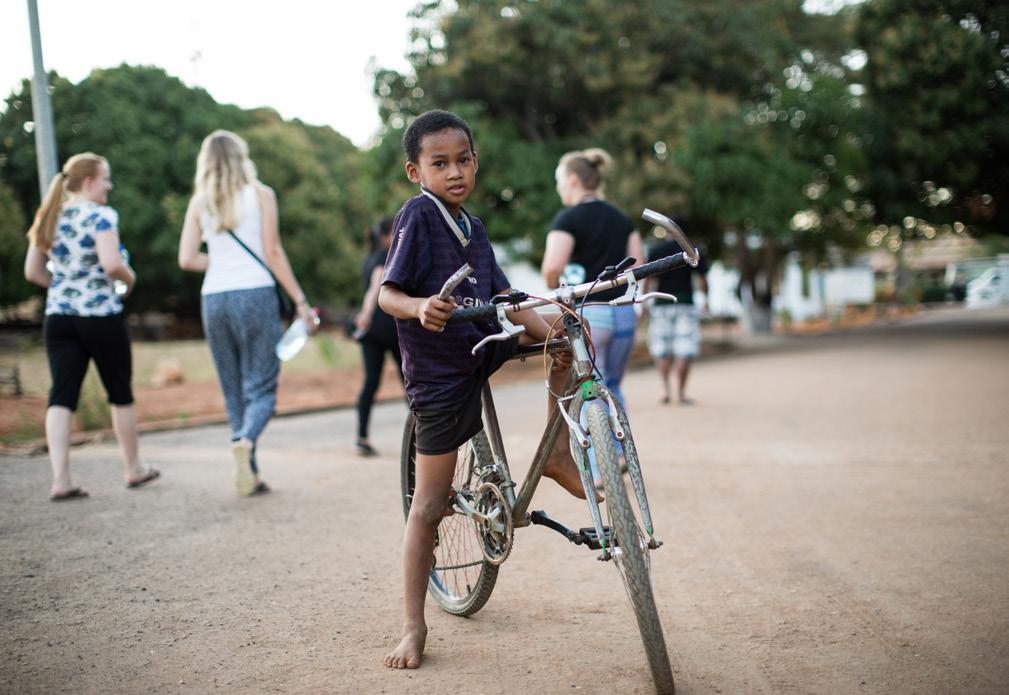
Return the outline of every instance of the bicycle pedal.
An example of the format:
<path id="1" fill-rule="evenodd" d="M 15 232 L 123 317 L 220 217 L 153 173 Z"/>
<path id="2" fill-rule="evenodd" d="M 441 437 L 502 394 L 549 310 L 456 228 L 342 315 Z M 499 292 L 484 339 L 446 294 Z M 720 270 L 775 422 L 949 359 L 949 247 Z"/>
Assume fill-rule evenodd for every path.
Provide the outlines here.
<path id="1" fill-rule="evenodd" d="M 586 545 L 590 549 L 598 550 L 603 548 L 603 541 L 608 549 L 609 548 L 619 545 L 611 527 L 605 526 L 601 528 L 604 532 L 601 540 L 594 527 L 587 527 L 579 529 L 578 533 L 582 540 L 582 544 Z"/>

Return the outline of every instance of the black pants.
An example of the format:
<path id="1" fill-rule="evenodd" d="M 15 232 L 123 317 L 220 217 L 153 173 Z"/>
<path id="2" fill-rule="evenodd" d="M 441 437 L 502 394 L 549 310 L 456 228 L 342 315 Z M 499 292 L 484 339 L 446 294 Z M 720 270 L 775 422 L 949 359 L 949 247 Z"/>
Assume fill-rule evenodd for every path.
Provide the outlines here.
<path id="1" fill-rule="evenodd" d="M 370 417 L 375 395 L 380 385 L 381 378 L 386 352 L 390 352 L 397 365 L 402 382 L 402 368 L 400 351 L 397 342 L 386 343 L 366 336 L 360 340 L 362 353 L 365 378 L 357 403 L 358 423 L 358 439 L 368 439 L 368 434 Z"/>
<path id="2" fill-rule="evenodd" d="M 82 384 L 89 364 L 93 358 L 111 405 L 128 405 L 134 402 L 131 386 L 132 372 L 131 348 L 124 314 L 97 317 L 65 315 L 48 315 L 45 319 L 43 331 L 52 382 L 49 398 L 49 406 L 59 405 L 76 411 Z"/>

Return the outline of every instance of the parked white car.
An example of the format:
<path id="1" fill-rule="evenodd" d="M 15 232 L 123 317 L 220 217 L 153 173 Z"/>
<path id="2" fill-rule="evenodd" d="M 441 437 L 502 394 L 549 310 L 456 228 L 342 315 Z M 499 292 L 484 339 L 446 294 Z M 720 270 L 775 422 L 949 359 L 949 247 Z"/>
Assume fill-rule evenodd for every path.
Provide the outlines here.
<path id="1" fill-rule="evenodd" d="M 993 306 L 1009 302 L 1009 275 L 1005 266 L 999 265 L 988 269 L 976 278 L 967 283 L 965 301 L 965 306 L 969 308 L 977 308 Z"/>

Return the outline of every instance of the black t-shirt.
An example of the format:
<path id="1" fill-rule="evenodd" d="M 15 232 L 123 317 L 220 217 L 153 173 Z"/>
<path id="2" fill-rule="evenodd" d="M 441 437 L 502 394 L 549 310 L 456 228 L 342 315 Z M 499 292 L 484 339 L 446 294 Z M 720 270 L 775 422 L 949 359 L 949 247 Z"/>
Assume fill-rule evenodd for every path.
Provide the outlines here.
<path id="1" fill-rule="evenodd" d="M 635 228 L 630 220 L 617 208 L 606 201 L 594 200 L 581 203 L 558 212 L 551 224 L 550 231 L 559 230 L 572 234 L 576 240 L 569 263 L 581 265 L 585 270 L 585 281 L 593 281 L 606 266 L 617 264 L 626 257 L 628 238 Z M 606 301 L 620 296 L 626 291 L 622 287 L 592 295 L 590 301 Z"/>
<path id="2" fill-rule="evenodd" d="M 679 304 L 693 304 L 693 296 L 692 273 L 704 275 L 708 272 L 708 263 L 706 249 L 699 247 L 699 262 L 696 268 L 688 266 L 678 268 L 656 276 L 658 284 L 656 291 L 676 296 Z M 683 249 L 674 241 L 669 241 L 650 247 L 647 254 L 649 262 L 678 253 Z M 670 300 L 656 299 L 656 304 L 671 304 Z"/>
<path id="3" fill-rule="evenodd" d="M 394 346 L 397 342 L 397 337 L 394 318 L 388 314 L 376 304 L 366 336 L 371 339 L 389 346 Z M 370 286 L 371 276 L 375 269 L 384 267 L 388 253 L 388 249 L 378 249 L 366 257 L 362 270 L 364 288 L 366 292 Z"/>

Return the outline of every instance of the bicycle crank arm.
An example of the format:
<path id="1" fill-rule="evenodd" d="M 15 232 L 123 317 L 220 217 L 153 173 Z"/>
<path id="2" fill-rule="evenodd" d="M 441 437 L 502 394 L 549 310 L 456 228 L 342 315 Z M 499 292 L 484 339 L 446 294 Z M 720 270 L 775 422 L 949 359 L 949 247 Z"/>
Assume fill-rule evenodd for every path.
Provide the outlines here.
<path id="1" fill-rule="evenodd" d="M 574 530 L 549 517 L 543 510 L 531 512 L 530 517 L 531 524 L 542 525 L 563 535 L 567 540 L 576 545 L 584 545 L 591 550 L 598 550 L 604 548 L 595 529 L 591 527 Z M 615 543 L 615 538 L 610 527 L 602 527 L 607 547 L 612 547 Z M 611 559 L 608 557 L 600 559 Z"/>
<path id="2" fill-rule="evenodd" d="M 457 512 L 487 526 L 492 531 L 498 533 L 503 533 L 506 529 L 505 525 L 500 519 L 500 509 L 495 509 L 492 514 L 486 515 L 478 511 L 463 497 L 456 495 L 455 500 L 455 504 L 459 508 Z"/>

